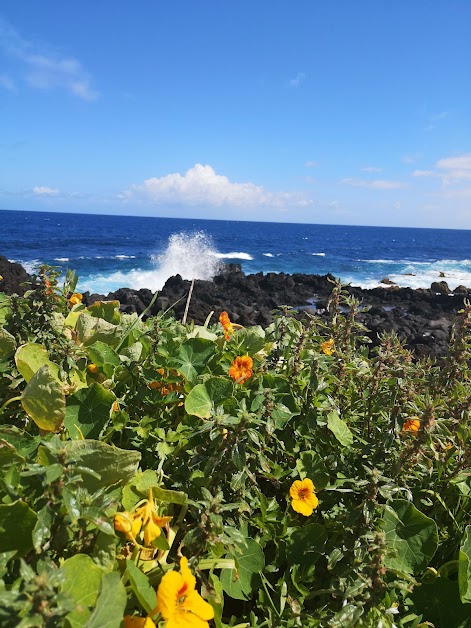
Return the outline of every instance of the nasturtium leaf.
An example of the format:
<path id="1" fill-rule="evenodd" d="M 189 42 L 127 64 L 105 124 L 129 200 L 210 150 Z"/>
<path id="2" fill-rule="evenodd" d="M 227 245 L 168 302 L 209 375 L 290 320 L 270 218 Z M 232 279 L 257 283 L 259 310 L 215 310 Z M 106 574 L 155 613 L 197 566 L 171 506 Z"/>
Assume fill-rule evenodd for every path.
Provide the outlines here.
<path id="1" fill-rule="evenodd" d="M 16 450 L 21 456 L 26 457 L 32 454 L 38 447 L 41 441 L 41 436 L 34 436 L 29 433 L 14 426 L 0 425 L 0 438 L 4 440 L 8 443 L 14 446 Z"/>
<path id="2" fill-rule="evenodd" d="M 221 570 L 221 583 L 224 590 L 230 597 L 242 600 L 247 600 L 251 598 L 253 593 L 260 582 L 259 574 L 263 569 L 265 564 L 265 560 L 263 552 L 259 544 L 254 539 L 246 539 L 247 546 L 241 554 L 230 556 L 236 561 L 236 570 L 228 569 Z"/>
<path id="3" fill-rule="evenodd" d="M 88 555 L 82 554 L 78 554 L 65 560 L 60 569 L 63 579 L 61 588 L 63 592 L 72 598 L 76 605 L 75 609 L 67 615 L 67 620 L 72 628 L 77 628 L 85 626 L 97 601 L 100 585 L 104 572 Z"/>
<path id="4" fill-rule="evenodd" d="M 467 604 L 462 604 L 460 600 L 458 583 L 445 578 L 438 577 L 430 583 L 424 583 L 420 586 L 416 586 L 413 592 L 410 596 L 414 604 L 413 609 L 418 615 L 422 615 L 422 622 L 430 622 L 434 627 L 453 628 L 469 628 L 471 625 L 471 605 Z"/>
<path id="5" fill-rule="evenodd" d="M 93 493 L 102 487 L 118 484 L 125 484 L 135 475 L 141 456 L 140 451 L 124 450 L 100 441 L 84 439 L 64 442 L 64 447 L 67 463 L 76 462 L 78 466 L 88 468 L 101 477 L 99 478 L 82 472 L 83 486 Z"/>
<path id="6" fill-rule="evenodd" d="M 0 292 L 0 325 L 2 325 L 8 320 L 12 313 L 11 305 L 11 298 L 3 292 Z"/>
<path id="7" fill-rule="evenodd" d="M 169 366 L 179 371 L 187 380 L 191 382 L 195 381 L 197 376 L 203 372 L 209 360 L 217 349 L 213 341 L 200 338 L 191 338 L 179 347 L 176 357 L 169 362 Z"/>
<path id="8" fill-rule="evenodd" d="M 208 418 L 211 416 L 212 402 L 205 384 L 197 384 L 189 393 L 185 400 L 185 410 L 188 414 L 196 416 L 200 418 Z"/>
<path id="9" fill-rule="evenodd" d="M 309 478 L 313 481 L 314 487 L 316 492 L 325 488 L 329 482 L 329 475 L 325 464 L 320 455 L 312 451 L 306 451 L 301 453 L 296 462 L 296 467 L 299 472 L 301 479 Z"/>
<path id="10" fill-rule="evenodd" d="M 17 452 L 15 447 L 11 444 L 5 440 L 0 439 L 0 470 L 5 472 L 14 464 L 21 464 L 24 462 L 24 458 Z"/>
<path id="11" fill-rule="evenodd" d="M 135 342 L 124 349 L 120 349 L 119 353 L 130 361 L 133 362 L 138 362 L 143 354 L 143 344 L 140 342 Z"/>
<path id="12" fill-rule="evenodd" d="M 65 319 L 64 324 L 65 326 L 72 329 L 76 326 L 78 319 L 82 312 L 79 310 L 74 310 L 69 312 L 69 313 Z"/>
<path id="13" fill-rule="evenodd" d="M 231 397 L 234 391 L 234 385 L 232 381 L 225 377 L 211 377 L 204 382 L 204 383 L 210 399 L 215 406 L 223 404 L 225 400 Z"/>
<path id="14" fill-rule="evenodd" d="M 31 380 L 36 372 L 42 367 L 46 365 L 49 366 L 51 372 L 55 379 L 58 380 L 59 367 L 49 359 L 49 355 L 45 348 L 41 345 L 33 343 L 27 343 L 18 348 L 15 355 L 15 362 L 18 370 L 27 383 Z"/>
<path id="15" fill-rule="evenodd" d="M 16 341 L 13 335 L 12 335 L 6 330 L 0 327 L 0 361 L 6 360 L 12 356 L 15 352 L 16 348 Z"/>
<path id="16" fill-rule="evenodd" d="M 311 565 L 319 558 L 324 548 L 327 538 L 327 534 L 324 526 L 317 523 L 312 523 L 296 529 L 286 540 L 286 558 L 289 565 Z"/>
<path id="17" fill-rule="evenodd" d="M 463 603 L 471 603 L 471 525 L 468 525 L 465 530 L 461 544 L 459 554 L 458 580 L 460 597 Z"/>
<path id="18" fill-rule="evenodd" d="M 188 498 L 185 492 L 179 491 L 171 490 L 160 487 L 156 487 L 152 489 L 154 499 L 163 502 L 168 503 L 172 503 L 180 505 L 184 505 L 188 502 Z"/>
<path id="19" fill-rule="evenodd" d="M 350 447 L 353 443 L 353 435 L 346 423 L 341 419 L 336 411 L 332 411 L 327 417 L 327 426 L 329 430 L 333 433 L 335 437 L 344 447 Z"/>
<path id="20" fill-rule="evenodd" d="M 218 338 L 217 334 L 211 332 L 205 327 L 196 325 L 192 332 L 188 333 L 187 337 L 188 339 L 193 338 L 201 338 L 209 340 L 215 342 Z"/>
<path id="21" fill-rule="evenodd" d="M 109 323 L 115 324 L 119 323 L 120 319 L 119 308 L 120 304 L 118 300 L 114 300 L 112 301 L 97 301 L 87 307 L 88 312 L 93 316 L 104 320 Z"/>
<path id="22" fill-rule="evenodd" d="M 265 345 L 265 332 L 261 326 L 255 326 L 239 331 L 235 337 L 238 344 L 238 355 L 244 354 L 253 355 L 260 351 Z"/>
<path id="23" fill-rule="evenodd" d="M 114 571 L 109 573 L 105 573 L 101 579 L 98 597 L 95 608 L 86 625 L 86 628 L 121 628 L 127 600 L 126 590 L 117 571 Z"/>
<path id="24" fill-rule="evenodd" d="M 0 552 L 6 552 L 16 550 L 21 555 L 27 554 L 33 547 L 32 533 L 36 523 L 37 515 L 25 502 L 19 500 L 9 504 L 0 504 Z"/>
<path id="25" fill-rule="evenodd" d="M 70 438 L 74 439 L 91 438 L 98 438 L 101 431 L 109 420 L 112 405 L 116 399 L 114 393 L 107 389 L 97 382 L 93 382 L 89 388 L 84 388 L 68 398 L 64 424 L 69 434 Z"/>
<path id="26" fill-rule="evenodd" d="M 90 345 L 97 341 L 102 341 L 114 347 L 119 341 L 117 335 L 118 327 L 100 318 L 96 318 L 88 314 L 81 312 L 76 324 L 77 338 L 85 346 Z"/>
<path id="27" fill-rule="evenodd" d="M 121 361 L 115 350 L 107 344 L 101 341 L 97 341 L 87 347 L 87 353 L 92 363 L 102 368 L 102 370 L 107 377 L 111 377 L 115 367 L 121 365 Z"/>
<path id="28" fill-rule="evenodd" d="M 427 567 L 438 546 L 438 534 L 437 525 L 434 520 L 428 517 L 417 509 L 412 503 L 406 500 L 395 500 L 389 505 L 385 507 L 383 518 L 383 528 L 385 533 L 386 543 L 389 553 L 385 560 L 385 567 L 412 574 L 419 573 Z"/>
<path id="29" fill-rule="evenodd" d="M 148 578 L 136 565 L 132 560 L 126 560 L 126 570 L 131 587 L 139 602 L 146 612 L 146 613 L 151 614 L 154 610 L 157 604 L 156 592 L 150 584 Z"/>
<path id="30" fill-rule="evenodd" d="M 24 409 L 31 419 L 42 429 L 46 431 L 58 431 L 62 425 L 66 410 L 65 395 L 62 387 L 52 373 L 48 364 L 39 368 L 30 380 L 21 397 L 21 402 Z"/>

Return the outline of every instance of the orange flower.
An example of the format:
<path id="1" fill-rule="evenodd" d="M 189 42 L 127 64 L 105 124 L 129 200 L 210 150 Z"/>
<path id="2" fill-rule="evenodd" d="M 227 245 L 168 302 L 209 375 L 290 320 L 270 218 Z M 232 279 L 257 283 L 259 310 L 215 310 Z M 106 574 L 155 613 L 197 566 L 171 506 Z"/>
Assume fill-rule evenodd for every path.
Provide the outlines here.
<path id="1" fill-rule="evenodd" d="M 99 370 L 97 365 L 93 363 L 90 363 L 87 368 L 90 373 L 94 374 L 98 372 L 98 370 Z"/>
<path id="2" fill-rule="evenodd" d="M 73 293 L 69 299 L 69 303 L 72 308 L 74 305 L 82 303 L 82 298 L 83 298 L 81 293 Z"/>
<path id="3" fill-rule="evenodd" d="M 419 432 L 420 426 L 420 421 L 417 417 L 413 417 L 411 418 L 406 420 L 402 428 L 402 433 L 410 432 L 415 433 Z"/>
<path id="4" fill-rule="evenodd" d="M 223 328 L 226 341 L 229 341 L 231 337 L 231 333 L 232 335 L 236 329 L 242 328 L 242 326 L 231 322 L 229 317 L 226 311 L 222 311 L 220 315 L 219 320 Z"/>
<path id="5" fill-rule="evenodd" d="M 306 478 L 303 480 L 296 480 L 292 485 L 290 489 L 290 495 L 292 499 L 291 506 L 297 512 L 305 516 L 310 516 L 315 508 L 318 506 L 318 499 L 314 491 L 314 486 L 312 480 Z"/>
<path id="6" fill-rule="evenodd" d="M 253 360 L 250 356 L 246 355 L 247 356 L 237 356 L 234 360 L 228 372 L 229 376 L 237 383 L 242 384 L 245 380 L 249 379 L 252 375 Z"/>
<path id="7" fill-rule="evenodd" d="M 326 355 L 332 355 L 334 351 L 334 341 L 331 337 L 330 339 L 322 343 L 321 344 L 321 348 L 322 352 Z"/>
<path id="8" fill-rule="evenodd" d="M 117 412 L 119 409 L 119 405 L 117 401 L 114 401 L 112 405 L 112 412 Z"/>
<path id="9" fill-rule="evenodd" d="M 166 622 L 165 628 L 209 628 L 208 622 L 214 618 L 214 611 L 211 605 L 202 598 L 195 588 L 196 580 L 188 567 L 188 561 L 186 557 L 182 557 L 180 561 L 180 572 L 172 571 L 165 573 L 157 590 L 157 608 Z"/>

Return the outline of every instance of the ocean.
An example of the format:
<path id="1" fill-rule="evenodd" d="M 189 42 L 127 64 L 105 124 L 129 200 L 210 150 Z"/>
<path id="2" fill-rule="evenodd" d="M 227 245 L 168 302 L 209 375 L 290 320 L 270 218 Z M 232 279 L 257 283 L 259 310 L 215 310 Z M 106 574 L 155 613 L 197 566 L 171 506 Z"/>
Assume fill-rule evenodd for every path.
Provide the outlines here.
<path id="1" fill-rule="evenodd" d="M 459 285 L 471 286 L 471 230 L 451 230 L 228 221 L 16 211 L 1 210 L 0 255 L 22 264 L 30 273 L 42 263 L 76 270 L 79 277 L 78 290 L 105 294 L 121 287 L 160 289 L 168 277 L 179 273 L 184 279 L 210 279 L 217 273 L 221 263 L 239 263 L 246 274 L 260 272 L 325 274 L 330 273 L 353 285 L 368 288 L 380 286 L 380 281 L 386 277 L 400 286 L 427 287 L 434 281 L 445 280 L 452 289 Z"/>

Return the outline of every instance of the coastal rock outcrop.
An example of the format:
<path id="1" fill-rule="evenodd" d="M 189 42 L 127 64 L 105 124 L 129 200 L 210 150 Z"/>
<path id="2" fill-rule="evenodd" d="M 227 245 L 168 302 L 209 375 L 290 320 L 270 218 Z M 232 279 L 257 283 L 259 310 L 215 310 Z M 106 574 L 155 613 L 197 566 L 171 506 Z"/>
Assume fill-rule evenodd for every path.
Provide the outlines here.
<path id="1" fill-rule="evenodd" d="M 20 264 L 14 262 L 10 262 L 6 257 L 0 255 L 0 291 L 10 295 L 15 294 L 22 296 L 26 290 L 30 289 L 32 284 L 32 278 Z"/>
<path id="2" fill-rule="evenodd" d="M 315 275 L 275 273 L 245 275 L 238 264 L 228 266 L 211 281 L 195 280 L 187 321 L 203 324 L 210 313 L 214 312 L 213 322 L 226 309 L 232 321 L 245 326 L 258 324 L 265 326 L 273 321 L 275 311 L 284 305 L 295 308 L 297 317 L 313 314 L 322 318 L 327 316 L 326 305 L 336 279 L 331 275 Z M 376 346 L 382 333 L 394 331 L 418 356 L 441 356 L 446 354 L 453 320 L 459 310 L 463 308 L 465 299 L 471 299 L 471 289 L 461 285 L 452 292 L 444 281 L 436 282 L 428 289 L 401 288 L 396 285 L 371 289 L 364 289 L 348 286 L 346 290 L 361 301 L 361 308 L 357 318 L 368 329 L 372 347 Z M 177 275 L 168 279 L 147 314 L 154 315 L 170 309 L 179 320 L 183 317 L 191 282 Z M 150 289 L 139 289 L 122 288 L 107 295 L 83 293 L 83 303 L 88 304 L 104 299 L 120 301 L 122 312 L 142 314 L 150 305 L 154 295 Z M 0 292 L 23 294 L 31 278 L 21 266 L 0 257 L 0 275 L 4 276 L 0 284 Z"/>
<path id="3" fill-rule="evenodd" d="M 196 280 L 188 312 L 188 320 L 203 324 L 212 310 L 216 320 L 222 310 L 227 310 L 232 321 L 245 326 L 257 324 L 264 326 L 272 322 L 275 310 L 284 305 L 296 308 L 300 318 L 306 312 L 322 317 L 327 316 L 326 304 L 333 287 L 334 276 L 330 275 L 314 275 L 274 273 L 245 275 L 236 264 L 233 269 L 227 269 L 211 281 Z M 451 292 L 445 282 L 438 282 L 429 289 L 415 289 L 392 286 L 367 290 L 349 286 L 346 291 L 359 299 L 362 305 L 358 320 L 368 328 L 372 347 L 377 346 L 381 333 L 394 331 L 403 342 L 419 356 L 441 356 L 446 354 L 453 320 L 457 312 L 463 307 L 464 298 L 471 298 L 471 290 L 463 286 Z M 154 315 L 161 311 L 172 310 L 177 318 L 182 319 L 191 282 L 177 275 L 168 279 L 151 308 L 150 314 Z M 106 299 L 119 299 L 123 311 L 141 313 L 150 305 L 153 295 L 150 290 L 134 290 L 125 288 L 109 294 Z M 89 303 L 105 297 L 84 293 L 84 302 Z"/>

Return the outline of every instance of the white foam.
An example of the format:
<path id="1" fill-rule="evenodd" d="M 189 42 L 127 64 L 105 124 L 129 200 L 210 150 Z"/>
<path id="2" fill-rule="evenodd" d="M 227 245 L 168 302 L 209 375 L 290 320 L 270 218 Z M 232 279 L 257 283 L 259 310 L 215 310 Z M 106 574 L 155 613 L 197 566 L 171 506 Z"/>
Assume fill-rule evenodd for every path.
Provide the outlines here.
<path id="1" fill-rule="evenodd" d="M 326 254 L 323 252 L 319 252 L 317 253 L 312 253 L 313 256 L 319 256 L 324 257 Z"/>
<path id="2" fill-rule="evenodd" d="M 215 252 L 211 254 L 218 259 L 240 259 L 249 261 L 255 259 L 250 254 L 243 252 L 239 252 L 221 253 Z"/>
<path id="3" fill-rule="evenodd" d="M 80 287 L 82 291 L 88 290 L 92 292 L 106 293 L 115 290 L 120 287 L 128 287 L 136 289 L 147 288 L 154 290 L 161 289 L 169 277 L 179 274 L 185 279 L 197 279 L 210 280 L 216 275 L 222 265 L 210 237 L 202 232 L 173 234 L 169 239 L 165 251 L 152 257 L 155 266 L 150 270 L 144 270 L 139 267 L 128 272 L 119 271 L 108 275 L 93 275 L 83 278 L 80 282 Z"/>
<path id="4" fill-rule="evenodd" d="M 69 258 L 67 257 L 58 257 L 53 259 L 56 261 L 63 262 L 68 262 L 69 260 Z"/>
<path id="5" fill-rule="evenodd" d="M 263 256 L 271 258 L 275 257 L 274 256 L 274 255 L 270 253 L 263 253 Z"/>
<path id="6" fill-rule="evenodd" d="M 121 260 L 128 259 L 134 259 L 137 257 L 134 255 L 117 255 L 113 257 L 113 259 L 117 259 Z"/>

